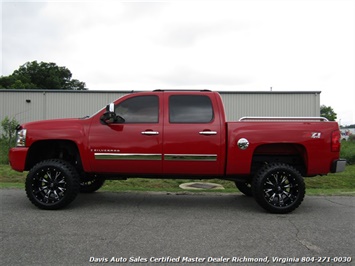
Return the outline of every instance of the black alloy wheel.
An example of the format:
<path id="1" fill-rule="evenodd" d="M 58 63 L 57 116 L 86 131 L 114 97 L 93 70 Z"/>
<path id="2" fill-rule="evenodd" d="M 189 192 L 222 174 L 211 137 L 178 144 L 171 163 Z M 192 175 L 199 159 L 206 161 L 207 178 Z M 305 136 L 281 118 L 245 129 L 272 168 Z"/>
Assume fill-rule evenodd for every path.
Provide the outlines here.
<path id="1" fill-rule="evenodd" d="M 299 206 L 303 200 L 305 195 L 305 184 L 302 176 L 296 169 L 289 165 L 282 163 L 271 163 L 271 164 L 264 166 L 256 175 L 253 181 L 252 189 L 254 197 L 260 206 L 272 213 L 277 213 L 282 214 L 291 212 Z"/>
<path id="2" fill-rule="evenodd" d="M 59 209 L 66 206 L 74 200 L 79 192 L 80 187 L 79 184 L 79 177 L 76 170 L 72 165 L 65 161 L 57 159 L 48 159 L 37 164 L 30 170 L 26 179 L 26 192 L 28 197 L 33 204 L 39 208 L 50 210 Z"/>

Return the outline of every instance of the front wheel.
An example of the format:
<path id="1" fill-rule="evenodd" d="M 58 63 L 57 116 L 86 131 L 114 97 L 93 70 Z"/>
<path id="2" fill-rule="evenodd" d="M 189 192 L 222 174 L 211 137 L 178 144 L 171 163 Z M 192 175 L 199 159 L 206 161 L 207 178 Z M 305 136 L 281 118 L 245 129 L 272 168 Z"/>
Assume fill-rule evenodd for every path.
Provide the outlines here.
<path id="1" fill-rule="evenodd" d="M 72 165 L 65 161 L 57 159 L 48 159 L 37 164 L 30 170 L 26 179 L 26 192 L 28 197 L 33 204 L 39 208 L 50 210 L 59 209 L 65 207 L 75 199 L 79 192 L 80 187 L 79 184 L 79 177 L 76 170 Z"/>
<path id="2" fill-rule="evenodd" d="M 281 163 L 273 163 L 263 167 L 256 175 L 253 181 L 252 192 L 253 190 L 253 195 L 258 204 L 269 212 L 282 214 L 291 212 L 299 206 L 303 200 L 305 195 L 305 184 L 302 176 L 296 169 L 289 165 Z"/>
<path id="3" fill-rule="evenodd" d="M 252 192 L 251 183 L 249 182 L 237 182 L 236 180 L 235 184 L 239 191 L 243 193 L 245 195 L 249 197 L 253 196 Z"/>

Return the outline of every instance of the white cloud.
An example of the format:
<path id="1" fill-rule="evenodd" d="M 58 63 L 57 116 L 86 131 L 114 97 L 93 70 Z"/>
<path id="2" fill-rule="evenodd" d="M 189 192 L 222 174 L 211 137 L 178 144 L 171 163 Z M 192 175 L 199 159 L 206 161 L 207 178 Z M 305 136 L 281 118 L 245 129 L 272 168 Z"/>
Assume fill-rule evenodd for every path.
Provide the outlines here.
<path id="1" fill-rule="evenodd" d="M 52 62 L 68 67 L 72 72 L 74 78 L 84 81 L 90 89 L 140 90 L 162 88 L 172 89 L 183 88 L 226 90 L 269 90 L 270 86 L 275 90 L 309 90 L 322 91 L 321 103 L 332 106 L 344 123 L 355 123 L 355 82 L 354 78 L 355 68 L 355 2 L 346 0 L 312 1 L 271 1 L 256 1 L 207 1 L 159 2 L 77 1 L 29 3 L 17 2 L 2 2 L 3 43 L 2 65 L 3 75 L 8 75 L 20 65 L 33 60 Z"/>
<path id="2" fill-rule="evenodd" d="M 165 74 L 155 79 L 160 80 L 174 86 L 179 86 L 188 87 L 192 88 L 196 86 L 204 86 L 207 90 L 212 86 L 214 89 L 216 85 L 221 87 L 226 86 L 234 86 L 241 85 L 245 84 L 249 82 L 247 78 L 240 78 L 237 76 L 227 75 L 212 73 L 202 72 L 198 70 L 193 70 L 188 68 L 181 67 L 170 70 L 170 72 Z"/>
<path id="3" fill-rule="evenodd" d="M 196 44 L 197 41 L 204 41 L 200 39 L 205 37 L 212 36 L 215 38 L 227 32 L 234 32 L 242 29 L 241 25 L 237 25 L 234 21 L 221 21 L 223 22 L 193 23 L 182 23 L 178 25 L 174 24 L 169 25 L 165 25 L 158 40 L 164 45 L 172 47 L 188 47 Z"/>

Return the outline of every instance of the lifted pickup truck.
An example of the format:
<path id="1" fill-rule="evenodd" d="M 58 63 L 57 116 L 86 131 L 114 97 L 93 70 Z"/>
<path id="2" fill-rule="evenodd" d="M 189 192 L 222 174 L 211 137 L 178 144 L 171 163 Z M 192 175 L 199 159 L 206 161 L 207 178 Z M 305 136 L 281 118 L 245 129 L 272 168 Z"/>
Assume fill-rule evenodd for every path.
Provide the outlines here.
<path id="1" fill-rule="evenodd" d="M 304 199 L 305 191 L 304 177 L 344 171 L 346 160 L 339 159 L 340 145 L 340 131 L 336 122 L 330 122 L 323 118 L 243 118 L 236 122 L 226 122 L 224 107 L 220 96 L 217 92 L 205 91 L 155 91 L 135 93 L 125 95 L 90 117 L 78 119 L 68 119 L 41 121 L 23 124 L 17 128 L 17 147 L 10 150 L 9 156 L 12 169 L 19 171 L 29 171 L 26 181 L 26 193 L 32 203 L 41 209 L 58 209 L 66 206 L 73 201 L 79 192 L 93 192 L 99 189 L 107 179 L 123 179 L 137 177 L 160 178 L 190 178 L 201 179 L 218 178 L 233 181 L 241 192 L 249 196 L 253 196 L 260 206 L 273 213 L 287 213 L 296 209 Z"/>

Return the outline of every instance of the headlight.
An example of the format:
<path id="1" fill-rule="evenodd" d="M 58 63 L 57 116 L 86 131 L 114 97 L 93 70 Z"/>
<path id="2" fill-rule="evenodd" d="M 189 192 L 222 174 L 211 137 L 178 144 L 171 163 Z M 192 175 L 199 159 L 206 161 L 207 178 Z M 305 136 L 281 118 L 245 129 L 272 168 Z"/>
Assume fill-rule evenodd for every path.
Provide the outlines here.
<path id="1" fill-rule="evenodd" d="M 18 131 L 17 132 L 17 137 L 16 146 L 21 147 L 27 146 L 26 145 L 26 135 L 27 131 L 26 129 L 22 129 Z"/>

